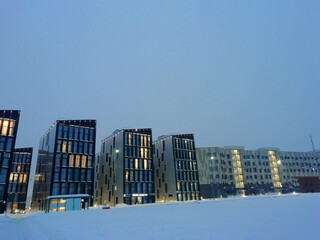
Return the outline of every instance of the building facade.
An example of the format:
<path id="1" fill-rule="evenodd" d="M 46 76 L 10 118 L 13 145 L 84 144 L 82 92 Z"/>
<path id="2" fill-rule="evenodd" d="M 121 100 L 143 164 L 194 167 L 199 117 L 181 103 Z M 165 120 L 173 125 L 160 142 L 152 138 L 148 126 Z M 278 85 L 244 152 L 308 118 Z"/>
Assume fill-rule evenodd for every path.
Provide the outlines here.
<path id="1" fill-rule="evenodd" d="M 281 151 L 277 148 L 262 148 L 255 150 L 245 150 L 244 147 L 229 146 L 222 148 L 217 147 L 197 148 L 196 150 L 199 167 L 199 176 L 202 193 L 203 198 L 210 198 L 241 194 L 243 195 L 258 194 L 262 194 L 270 192 L 279 192 L 286 193 L 299 191 L 299 186 L 298 181 L 293 177 L 300 176 L 319 176 L 319 160 L 320 154 L 311 152 L 285 152 Z"/>
<path id="2" fill-rule="evenodd" d="M 20 110 L 0 110 L 0 169 L 0 214 L 6 211 L 9 181 L 9 179 L 11 168 L 16 139 L 19 121 L 20 115 Z"/>
<path id="3" fill-rule="evenodd" d="M 178 135 L 161 136 L 153 144 L 153 155 L 155 166 L 155 178 L 156 202 L 182 201 L 193 200 L 199 200 L 200 196 L 198 172 L 198 169 L 195 151 L 194 137 L 193 134 L 182 134 Z"/>
<path id="4" fill-rule="evenodd" d="M 98 177 L 97 175 L 98 183 L 95 199 L 97 204 L 109 204 L 113 206 L 117 204 L 125 204 L 132 205 L 137 204 L 154 203 L 154 181 L 153 176 L 154 172 L 153 168 L 152 145 L 152 131 L 149 127 L 145 129 L 127 129 L 117 130 L 110 136 L 101 142 L 101 150 L 99 158 Z"/>
<path id="5" fill-rule="evenodd" d="M 7 200 L 7 210 L 13 213 L 17 210 L 25 210 L 26 206 L 26 200 L 27 196 L 28 186 L 30 171 L 31 162 L 32 158 L 33 148 L 19 148 L 14 150 L 11 171 L 9 179 L 8 195 Z"/>
<path id="6" fill-rule="evenodd" d="M 95 153 L 96 135 L 96 120 L 57 120 L 41 139 L 39 149 L 34 186 L 32 201 L 32 208 L 35 210 L 45 210 L 45 204 L 48 196 L 75 194 L 89 194 L 92 198 L 93 194 L 93 170 Z"/>

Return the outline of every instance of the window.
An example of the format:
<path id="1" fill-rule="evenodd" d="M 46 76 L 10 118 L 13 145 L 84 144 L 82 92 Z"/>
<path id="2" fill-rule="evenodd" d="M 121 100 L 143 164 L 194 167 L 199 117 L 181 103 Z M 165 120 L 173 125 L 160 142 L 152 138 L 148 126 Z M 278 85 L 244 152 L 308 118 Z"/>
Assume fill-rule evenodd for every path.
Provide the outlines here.
<path id="1" fill-rule="evenodd" d="M 76 155 L 75 167 L 80 167 L 80 155 Z"/>
<path id="2" fill-rule="evenodd" d="M 86 168 L 87 166 L 87 156 L 83 155 L 82 158 L 81 166 L 82 168 Z"/>
<path id="3" fill-rule="evenodd" d="M 6 183 L 6 180 L 8 169 L 1 169 L 0 176 L 0 183 Z"/>
<path id="4" fill-rule="evenodd" d="M 69 155 L 69 167 L 73 167 L 74 165 L 74 155 Z"/>
<path id="5" fill-rule="evenodd" d="M 9 125 L 9 120 L 3 120 L 2 123 L 2 128 L 1 135 L 7 135 L 7 133 Z"/>
<path id="6" fill-rule="evenodd" d="M 13 138 L 8 138 L 7 141 L 6 150 L 9 151 L 11 150 Z"/>

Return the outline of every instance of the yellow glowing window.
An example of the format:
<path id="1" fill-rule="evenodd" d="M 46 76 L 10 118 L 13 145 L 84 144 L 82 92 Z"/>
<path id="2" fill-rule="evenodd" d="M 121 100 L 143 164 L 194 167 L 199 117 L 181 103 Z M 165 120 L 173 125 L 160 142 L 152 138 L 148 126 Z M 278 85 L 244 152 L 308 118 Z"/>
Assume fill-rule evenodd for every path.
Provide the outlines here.
<path id="1" fill-rule="evenodd" d="M 9 135 L 9 136 L 13 136 L 13 130 L 15 125 L 15 121 L 10 121 Z"/>
<path id="2" fill-rule="evenodd" d="M 26 174 L 24 174 L 23 181 L 24 184 L 25 182 L 26 184 L 27 180 L 28 175 Z"/>
<path id="3" fill-rule="evenodd" d="M 147 146 L 147 137 L 145 135 L 144 140 L 144 146 Z"/>
<path id="4" fill-rule="evenodd" d="M 144 162 L 144 170 L 147 170 L 148 168 L 148 160 L 145 159 Z"/>
<path id="5" fill-rule="evenodd" d="M 23 181 L 23 174 L 20 174 L 19 179 L 19 183 L 22 183 Z"/>
<path id="6" fill-rule="evenodd" d="M 125 178 L 128 182 L 129 178 L 129 172 L 130 171 L 126 170 L 125 177 Z"/>
<path id="7" fill-rule="evenodd" d="M 87 156 L 82 156 L 82 158 L 81 167 L 84 168 L 87 166 Z"/>
<path id="8" fill-rule="evenodd" d="M 139 167 L 139 160 L 137 159 L 135 159 L 135 169 L 138 169 Z"/>
<path id="9" fill-rule="evenodd" d="M 148 149 L 146 148 L 144 149 L 145 155 L 144 153 L 145 158 L 148 158 Z"/>
<path id="10" fill-rule="evenodd" d="M 128 145 L 132 145 L 132 136 L 129 132 L 128 137 Z"/>
<path id="11" fill-rule="evenodd" d="M 62 152 L 66 152 L 67 150 L 67 142 L 65 141 L 63 141 L 62 148 Z"/>
<path id="12" fill-rule="evenodd" d="M 80 155 L 76 155 L 75 167 L 80 167 Z"/>
<path id="13" fill-rule="evenodd" d="M 141 157 L 144 158 L 144 149 L 142 148 L 140 149 L 141 155 Z"/>
<path id="14" fill-rule="evenodd" d="M 7 135 L 7 131 L 9 126 L 9 121 L 7 120 L 3 120 L 2 129 L 1 134 L 3 135 Z"/>
<path id="15" fill-rule="evenodd" d="M 181 188 L 180 187 L 180 182 L 177 182 L 177 189 L 179 192 Z"/>
<path id="16" fill-rule="evenodd" d="M 69 167 L 73 167 L 74 165 L 74 155 L 69 155 Z"/>

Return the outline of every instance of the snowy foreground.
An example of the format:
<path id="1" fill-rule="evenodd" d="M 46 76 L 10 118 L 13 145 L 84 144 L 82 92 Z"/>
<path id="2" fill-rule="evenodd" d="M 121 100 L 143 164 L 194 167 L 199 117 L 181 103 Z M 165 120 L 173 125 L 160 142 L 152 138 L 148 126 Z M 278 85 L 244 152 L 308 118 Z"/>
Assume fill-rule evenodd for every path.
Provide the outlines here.
<path id="1" fill-rule="evenodd" d="M 141 206 L 119 207 L 108 210 L 96 209 L 85 211 L 64 212 L 47 214 L 43 213 L 9 216 L 0 215 L 0 240 L 23 239 L 23 240 L 52 239 L 66 240 L 81 239 L 196 239 L 290 239 L 305 240 L 320 239 L 320 194 L 298 194 L 296 195 L 285 195 L 231 198 L 227 199 L 183 203 L 153 204 Z"/>

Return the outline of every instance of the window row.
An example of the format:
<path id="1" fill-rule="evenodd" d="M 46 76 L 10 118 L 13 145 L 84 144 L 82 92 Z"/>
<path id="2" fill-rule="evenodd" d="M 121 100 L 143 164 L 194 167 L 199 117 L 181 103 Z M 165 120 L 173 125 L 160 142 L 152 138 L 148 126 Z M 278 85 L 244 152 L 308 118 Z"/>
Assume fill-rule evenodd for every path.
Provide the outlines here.
<path id="1" fill-rule="evenodd" d="M 151 150 L 150 148 L 146 148 L 134 147 L 126 146 L 125 149 L 125 156 L 128 157 L 128 156 L 132 157 L 147 158 L 151 158 Z"/>
<path id="2" fill-rule="evenodd" d="M 25 192 L 26 194 L 27 189 L 27 185 L 28 187 L 27 183 L 23 184 L 10 183 L 8 187 L 8 192 L 16 193 L 21 192 Z"/>
<path id="3" fill-rule="evenodd" d="M 91 168 L 93 163 L 92 162 L 92 156 L 83 155 L 63 154 L 56 154 L 56 158 L 55 165 L 58 166 L 62 166 L 87 168 Z"/>
<path id="4" fill-rule="evenodd" d="M 195 170 L 194 172 L 188 171 L 176 171 L 176 180 L 179 181 L 198 181 L 198 174 Z"/>
<path id="5" fill-rule="evenodd" d="M 26 191 L 11 191 L 14 193 L 8 193 L 7 200 L 7 202 L 25 202 L 26 200 L 26 195 L 28 195 L 24 192 Z M 15 193 L 18 192 L 20 193 Z"/>
<path id="6" fill-rule="evenodd" d="M 196 161 L 182 161 L 176 160 L 175 162 L 175 166 L 176 170 L 187 170 L 196 171 L 197 169 L 197 165 Z"/>
<path id="7" fill-rule="evenodd" d="M 19 164 L 13 163 L 11 169 L 12 169 L 11 172 L 22 173 L 29 173 L 30 168 L 30 164 Z"/>
<path id="8" fill-rule="evenodd" d="M 15 120 L 9 120 L 8 118 L 8 120 L 1 118 L 0 121 L 0 131 L 1 135 L 8 136 L 13 136 L 15 124 Z"/>
<path id="9" fill-rule="evenodd" d="M 139 170 L 137 169 L 144 170 L 152 170 L 152 162 L 151 160 L 143 159 L 139 159 L 125 158 L 125 168 L 128 169 L 134 169 Z"/>
<path id="10" fill-rule="evenodd" d="M 151 137 L 150 135 L 146 135 L 131 133 L 125 133 L 124 137 L 125 139 L 125 145 L 134 146 L 151 147 Z"/>
<path id="11" fill-rule="evenodd" d="M 177 182 L 177 191 L 199 191 L 198 182 Z"/>
<path id="12" fill-rule="evenodd" d="M 183 139 L 179 138 L 175 138 L 174 141 L 175 146 L 173 146 L 177 149 L 183 149 L 190 150 L 194 150 L 194 141 L 192 140 Z"/>
<path id="13" fill-rule="evenodd" d="M 72 168 L 60 168 L 56 167 L 54 170 L 54 180 L 57 181 L 86 181 L 90 182 L 93 181 L 92 176 L 93 178 L 92 171 L 94 170 L 90 169 L 86 169 Z"/>
<path id="14" fill-rule="evenodd" d="M 177 150 L 176 150 L 174 150 L 174 155 L 176 159 L 182 159 L 191 160 L 195 160 L 195 155 L 194 151 Z"/>
<path id="15" fill-rule="evenodd" d="M 57 142 L 57 146 L 56 150 L 57 152 L 70 153 L 89 154 L 93 154 L 93 143 L 84 142 L 72 141 L 64 141 L 58 140 Z"/>
<path id="16" fill-rule="evenodd" d="M 125 173 L 125 178 L 126 182 L 153 182 L 153 176 L 152 171 L 136 171 L 130 170 L 132 171 L 126 170 Z"/>
<path id="17" fill-rule="evenodd" d="M 55 183 L 53 184 L 52 195 L 56 195 L 73 194 L 87 194 L 91 195 L 92 183 L 86 183 L 83 182 L 79 183 Z"/>
<path id="18" fill-rule="evenodd" d="M 150 194 L 154 193 L 153 183 L 126 183 L 125 186 L 125 194 Z"/>
<path id="19" fill-rule="evenodd" d="M 4 151 L 11 151 L 13 140 L 13 138 L 11 137 L 0 137 L 0 152 L 1 150 Z M 7 138 L 7 142 L 6 140 Z M 6 145 L 5 143 L 6 141 Z"/>
<path id="20" fill-rule="evenodd" d="M 2 166 L 3 167 L 8 167 L 9 163 L 10 153 L 4 153 L 0 152 L 0 161 L 1 163 L 1 159 L 3 155 Z"/>
<path id="21" fill-rule="evenodd" d="M 12 183 L 27 183 L 28 175 L 29 174 L 21 174 L 15 173 L 11 173 L 9 177 L 9 182 Z"/>
<path id="22" fill-rule="evenodd" d="M 195 200 L 200 200 L 199 193 L 178 193 L 177 195 L 178 201 L 182 201 Z"/>
<path id="23" fill-rule="evenodd" d="M 16 154 L 16 152 L 13 156 L 13 162 L 22 163 L 30 163 L 31 161 L 31 154 Z"/>
<path id="24" fill-rule="evenodd" d="M 58 138 L 73 139 L 88 141 L 94 141 L 94 129 L 92 128 L 86 128 L 82 127 L 70 126 L 65 125 L 65 126 L 59 124 L 58 127 Z"/>

